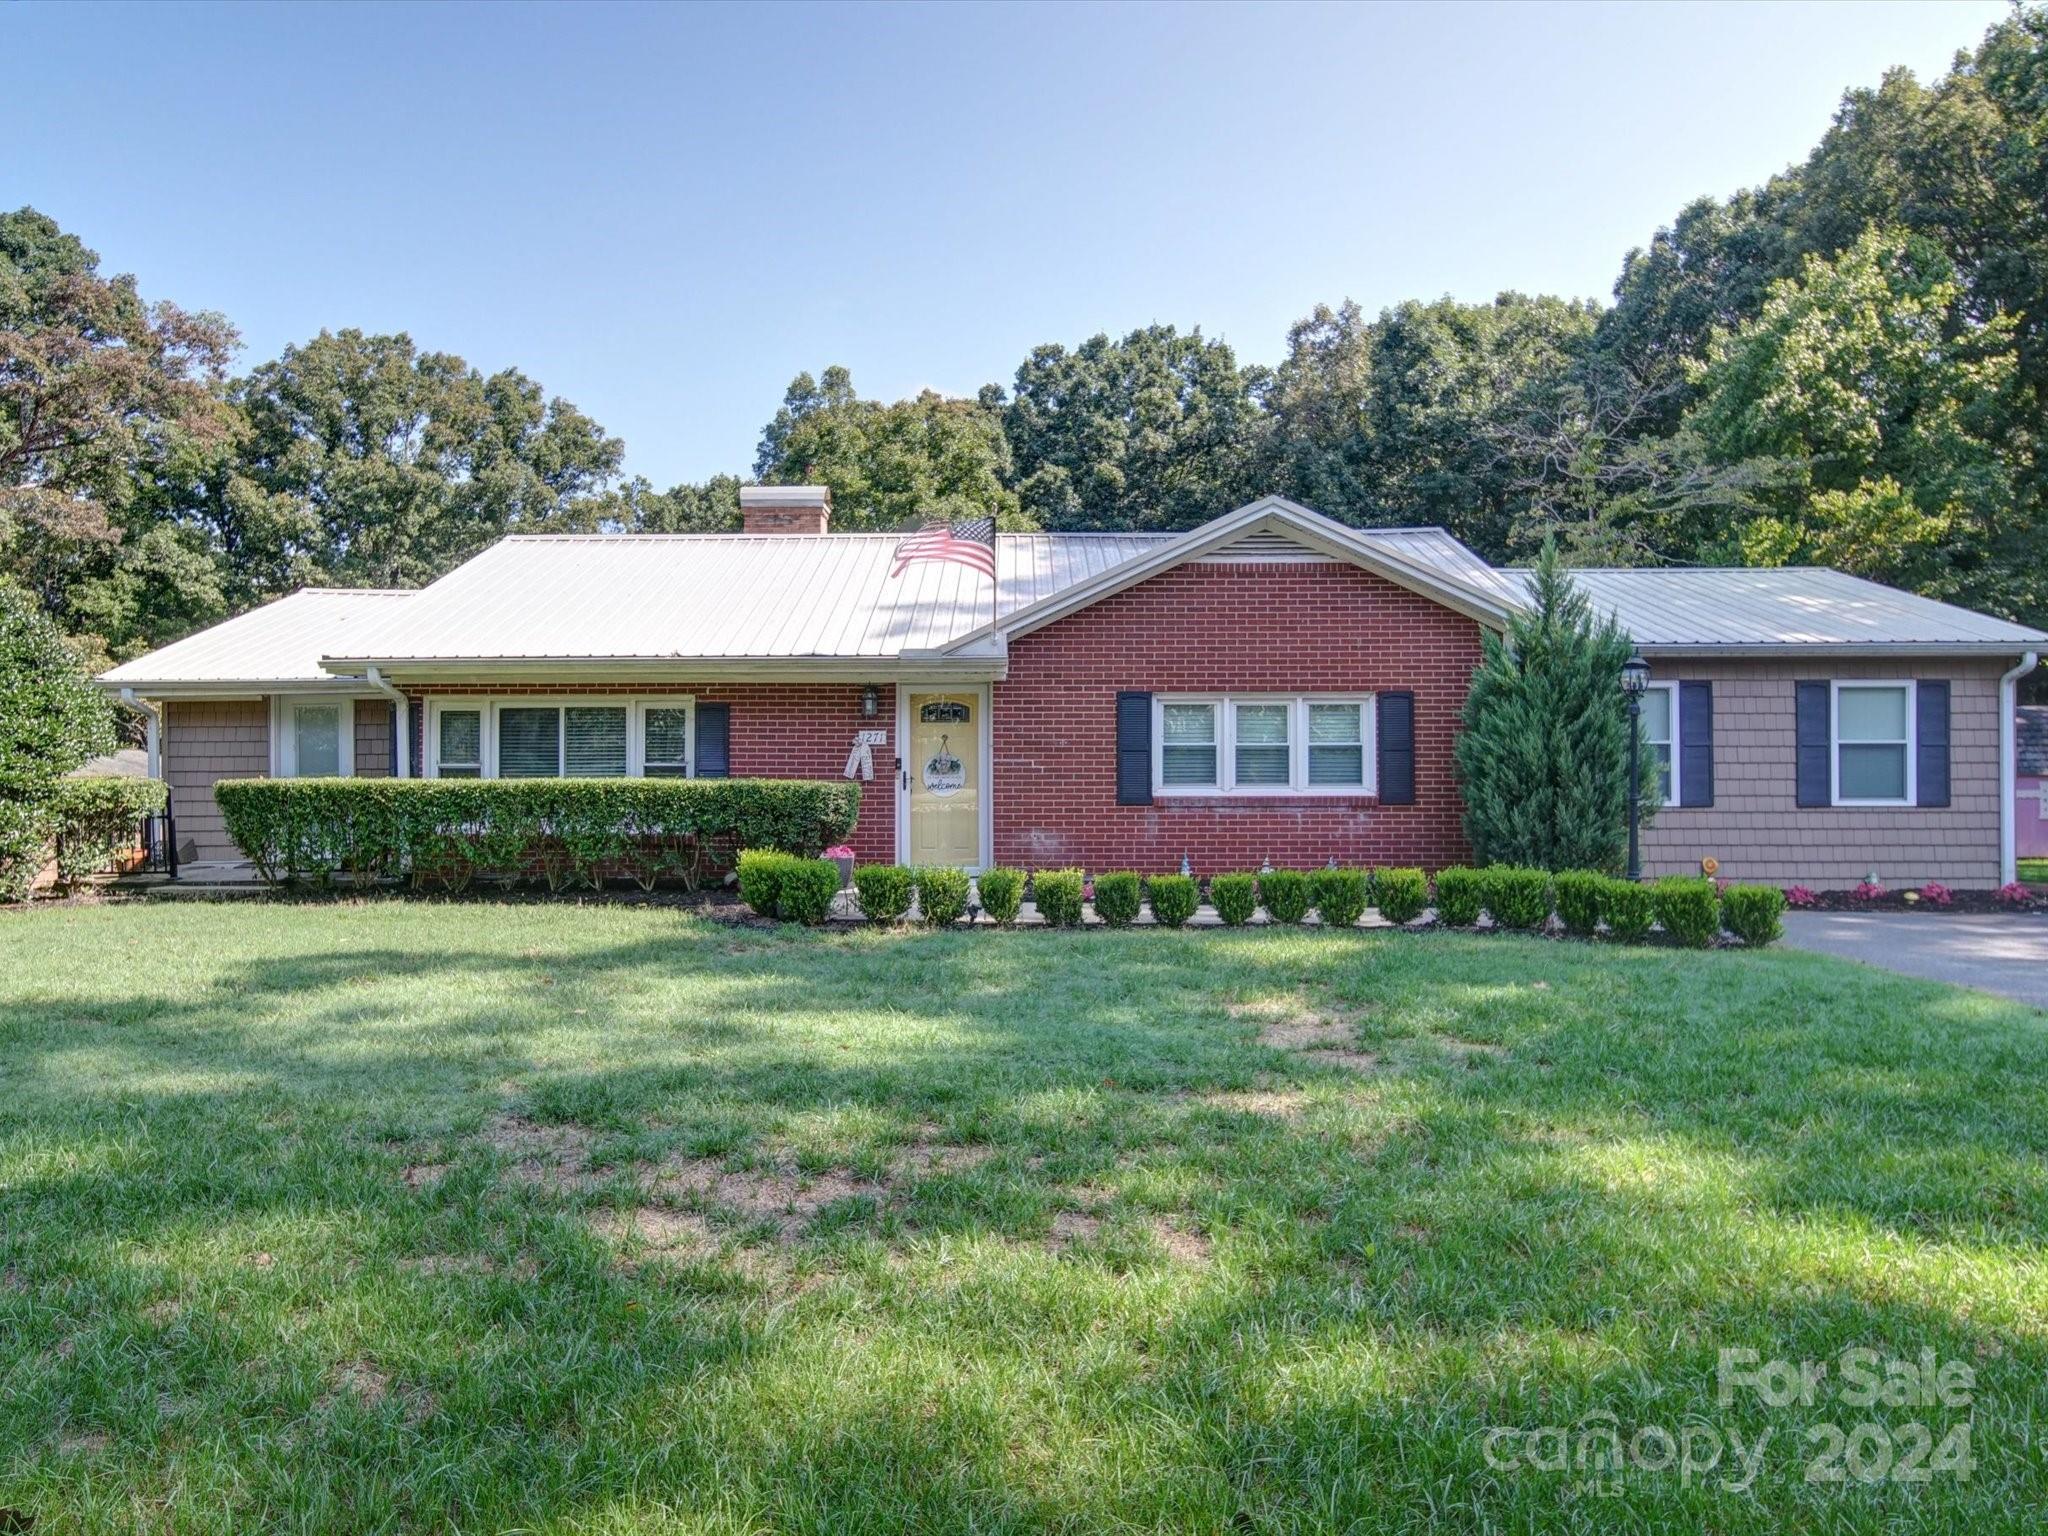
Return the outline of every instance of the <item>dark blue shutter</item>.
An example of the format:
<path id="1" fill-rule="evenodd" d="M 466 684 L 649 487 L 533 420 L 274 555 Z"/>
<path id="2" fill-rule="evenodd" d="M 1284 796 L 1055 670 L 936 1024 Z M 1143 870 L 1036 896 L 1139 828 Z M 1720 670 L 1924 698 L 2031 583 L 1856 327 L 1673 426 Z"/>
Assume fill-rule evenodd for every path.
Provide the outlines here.
<path id="1" fill-rule="evenodd" d="M 1825 807 L 1831 803 L 1830 686 L 1824 682 L 1800 682 L 1796 684 L 1796 804 L 1802 807 Z"/>
<path id="2" fill-rule="evenodd" d="M 724 778 L 730 775 L 729 745 L 730 723 L 730 705 L 723 703 L 698 704 L 696 711 L 696 776 L 702 778 Z"/>
<path id="3" fill-rule="evenodd" d="M 1916 759 L 1917 803 L 1923 807 L 1947 807 L 1950 803 L 1950 684 L 1946 681 L 1921 681 L 1916 686 Z"/>
<path id="4" fill-rule="evenodd" d="M 1411 691 L 1380 692 L 1377 696 L 1377 749 L 1378 798 L 1381 804 L 1413 804 L 1415 798 L 1414 695 Z"/>
<path id="5" fill-rule="evenodd" d="M 1678 689 L 1678 719 L 1680 747 L 1679 776 L 1680 805 L 1684 807 L 1711 807 L 1714 802 L 1713 701 L 1711 683 L 1702 681 L 1680 682 Z"/>
<path id="6" fill-rule="evenodd" d="M 1150 692 L 1120 691 L 1116 698 L 1116 803 L 1120 805 L 1152 805 L 1152 696 Z"/>

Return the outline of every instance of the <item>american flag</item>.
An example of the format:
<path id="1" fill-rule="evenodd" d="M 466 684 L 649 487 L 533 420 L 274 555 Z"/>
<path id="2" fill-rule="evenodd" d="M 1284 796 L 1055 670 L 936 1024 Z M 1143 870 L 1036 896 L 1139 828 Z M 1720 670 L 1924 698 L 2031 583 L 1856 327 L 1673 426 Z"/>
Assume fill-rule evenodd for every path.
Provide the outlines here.
<path id="1" fill-rule="evenodd" d="M 950 524 L 940 521 L 931 522 L 899 543 L 892 575 L 899 576 L 915 561 L 951 561 L 981 572 L 993 580 L 996 574 L 994 521 L 992 516 Z"/>

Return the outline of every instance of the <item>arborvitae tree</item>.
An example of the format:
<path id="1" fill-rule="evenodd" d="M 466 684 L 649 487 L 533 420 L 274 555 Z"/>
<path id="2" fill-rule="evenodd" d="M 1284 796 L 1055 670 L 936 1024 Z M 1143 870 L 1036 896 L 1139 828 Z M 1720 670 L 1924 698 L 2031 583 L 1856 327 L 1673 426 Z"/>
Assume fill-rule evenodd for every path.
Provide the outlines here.
<path id="1" fill-rule="evenodd" d="M 1505 636 L 1489 635 L 1465 705 L 1455 755 L 1466 803 L 1465 830 L 1478 862 L 1565 869 L 1617 870 L 1625 857 L 1629 783 L 1628 720 L 1619 678 L 1633 644 L 1611 619 L 1599 620 L 1550 543 L 1546 543 L 1530 578 L 1531 611 L 1513 617 Z M 1657 762 L 1646 746 L 1641 757 L 1644 822 L 1657 808 Z"/>

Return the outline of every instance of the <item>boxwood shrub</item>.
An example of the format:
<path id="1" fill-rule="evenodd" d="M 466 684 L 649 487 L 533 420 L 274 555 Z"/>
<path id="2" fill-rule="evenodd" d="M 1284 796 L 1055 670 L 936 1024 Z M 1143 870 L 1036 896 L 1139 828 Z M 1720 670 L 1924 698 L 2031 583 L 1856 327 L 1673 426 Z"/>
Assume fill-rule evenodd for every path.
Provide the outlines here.
<path id="1" fill-rule="evenodd" d="M 1186 924 L 1194 916 L 1199 904 L 1199 886 L 1193 877 L 1179 874 L 1167 874 L 1152 877 L 1147 884 L 1154 919 L 1163 926 L 1177 928 Z M 1100 912 L 1101 887 L 1098 880 L 1097 903 Z"/>
<path id="2" fill-rule="evenodd" d="M 966 914 L 971 881 L 964 870 L 944 866 L 918 867 L 915 873 L 915 882 L 922 921 L 935 926 L 946 926 L 956 922 Z"/>
<path id="3" fill-rule="evenodd" d="M 1228 873 L 1212 877 L 1209 884 L 1209 897 L 1222 923 L 1231 926 L 1241 926 L 1249 923 L 1257 908 L 1257 878 L 1249 873 Z"/>
<path id="4" fill-rule="evenodd" d="M 739 856 L 737 863 L 737 882 L 741 899 L 758 915 L 772 919 L 780 918 L 780 894 L 783 877 L 794 856 L 771 850 L 744 850 Z"/>
<path id="5" fill-rule="evenodd" d="M 1479 871 L 1462 866 L 1441 870 L 1435 878 L 1435 902 L 1437 919 L 1447 926 L 1469 928 L 1476 924 L 1484 907 L 1484 882 Z"/>
<path id="6" fill-rule="evenodd" d="M 57 780 L 44 807 L 52 831 L 60 881 L 68 886 L 111 869 L 116 856 L 136 846 L 142 818 L 162 812 L 168 790 L 162 780 L 114 776 L 82 776 Z"/>
<path id="7" fill-rule="evenodd" d="M 976 882 L 980 905 L 993 922 L 1004 926 L 1014 922 L 1021 906 L 1025 880 L 1022 872 L 1013 868 L 995 867 L 982 872 Z"/>
<path id="8" fill-rule="evenodd" d="M 855 868 L 853 880 L 862 912 L 871 922 L 892 923 L 902 920 L 909 910 L 913 889 L 912 870 L 899 865 L 862 865 Z"/>
<path id="9" fill-rule="evenodd" d="M 1395 868 L 1377 871 L 1374 881 L 1376 904 L 1381 916 L 1390 922 L 1399 925 L 1412 921 L 1422 913 L 1428 905 L 1429 896 L 1428 883 L 1423 871 L 1417 868 Z"/>
<path id="10" fill-rule="evenodd" d="M 1552 884 L 1549 872 L 1543 869 L 1496 865 L 1482 871 L 1485 906 L 1496 924 L 1504 928 L 1528 930 L 1542 927 L 1550 916 L 1552 904 Z"/>
<path id="11" fill-rule="evenodd" d="M 839 866 L 832 860 L 784 855 L 787 860 L 778 881 L 778 915 L 783 919 L 809 925 L 822 924 L 829 914 L 833 900 L 841 888 Z"/>
<path id="12" fill-rule="evenodd" d="M 1722 917 L 1727 929 L 1749 946 L 1760 947 L 1773 943 L 1782 937 L 1782 916 L 1786 906 L 1785 894 L 1773 885 L 1731 885 L 1722 894 Z"/>
<path id="13" fill-rule="evenodd" d="M 1313 896 L 1308 877 L 1304 872 L 1290 870 L 1275 870 L 1259 876 L 1259 895 L 1270 919 L 1275 923 L 1294 924 L 1301 922 L 1311 908 Z"/>
<path id="14" fill-rule="evenodd" d="M 1372 878 L 1365 869 L 1340 869 L 1318 871 L 1311 880 L 1314 903 L 1323 923 L 1328 926 L 1342 928 L 1354 926 L 1363 915 L 1369 903 Z"/>
<path id="15" fill-rule="evenodd" d="M 1068 927 L 1079 925 L 1083 919 L 1083 871 L 1077 868 L 1036 871 L 1032 877 L 1033 898 L 1040 916 L 1051 926 Z"/>
<path id="16" fill-rule="evenodd" d="M 1094 906 L 1097 915 L 1109 926 L 1118 927 L 1128 926 L 1139 914 L 1142 899 L 1140 877 L 1134 872 L 1122 871 L 1096 875 L 1094 882 Z"/>
<path id="17" fill-rule="evenodd" d="M 1597 873 L 1586 871 L 1563 871 L 1556 874 L 1553 881 L 1557 912 L 1568 932 L 1581 937 L 1591 937 L 1596 933 L 1600 919 L 1601 886 L 1604 877 Z"/>
<path id="18" fill-rule="evenodd" d="M 595 885 L 615 871 L 648 885 L 669 874 L 694 885 L 707 866 L 737 847 L 811 855 L 851 834 L 859 809 L 860 786 L 846 781 L 719 779 L 378 780 L 378 779 L 221 780 L 214 791 L 229 837 L 267 880 L 328 879 L 344 869 L 362 879 L 410 873 L 417 882 L 459 888 L 478 876 L 543 879 L 552 889 L 573 881 Z"/>
<path id="19" fill-rule="evenodd" d="M 1652 888 L 1653 903 L 1657 919 L 1668 936 L 1681 945 L 1697 948 L 1710 946 L 1719 934 L 1719 900 L 1713 882 L 1705 877 L 1670 876 L 1657 881 Z"/>
<path id="20" fill-rule="evenodd" d="M 1614 877 L 1602 877 L 1599 892 L 1600 918 L 1607 926 L 1613 938 L 1627 942 L 1640 942 L 1647 937 L 1655 917 L 1655 905 L 1651 889 L 1644 884 Z"/>

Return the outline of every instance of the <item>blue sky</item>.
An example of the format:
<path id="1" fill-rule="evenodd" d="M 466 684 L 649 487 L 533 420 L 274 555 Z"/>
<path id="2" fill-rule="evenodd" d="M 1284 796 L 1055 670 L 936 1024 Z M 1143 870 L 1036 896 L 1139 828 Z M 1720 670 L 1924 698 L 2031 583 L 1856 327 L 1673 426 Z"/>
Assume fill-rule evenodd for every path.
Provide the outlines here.
<path id="1" fill-rule="evenodd" d="M 1504 288 L 1606 297 L 1623 256 L 1698 194 L 1731 192 L 1805 156 L 1846 88 L 1902 64 L 1929 78 L 2006 10 L 2001 3 L 1860 5 L 1026 6 L 43 6 L 0 6 L 0 54 L 44 62 L 12 70 L 0 202 L 42 208 L 157 297 L 225 312 L 242 330 L 249 365 L 328 326 L 403 331 L 487 370 L 514 364 L 627 440 L 627 468 L 662 484 L 750 466 L 756 437 L 794 373 L 844 362 L 863 393 L 885 397 L 1006 382 L 1030 346 L 1165 321 L 1227 338 L 1245 360 L 1276 361 L 1288 326 L 1318 302 L 1487 297 Z"/>

